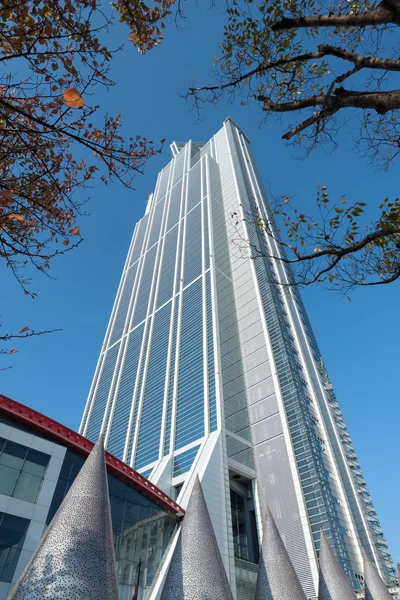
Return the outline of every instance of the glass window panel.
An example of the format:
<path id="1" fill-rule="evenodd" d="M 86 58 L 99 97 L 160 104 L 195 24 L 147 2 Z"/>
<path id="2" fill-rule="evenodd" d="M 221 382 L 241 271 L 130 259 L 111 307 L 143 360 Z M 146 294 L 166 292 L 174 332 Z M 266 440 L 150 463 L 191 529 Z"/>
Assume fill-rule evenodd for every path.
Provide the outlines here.
<path id="1" fill-rule="evenodd" d="M 111 507 L 112 523 L 113 531 L 114 535 L 120 533 L 123 529 L 124 518 L 125 504 L 125 500 L 114 495 L 111 499 Z"/>
<path id="2" fill-rule="evenodd" d="M 157 245 L 146 253 L 144 265 L 140 281 L 139 287 L 136 294 L 136 303 L 133 324 L 134 326 L 141 322 L 146 316 L 149 301 L 149 297 L 151 289 L 151 285 L 153 280 L 155 260 L 156 258 Z"/>
<path id="3" fill-rule="evenodd" d="M 132 526 L 137 521 L 138 515 L 138 504 L 135 502 L 126 502 L 125 514 L 124 519 L 124 528 L 125 530 Z"/>
<path id="4" fill-rule="evenodd" d="M 189 471 L 198 452 L 199 446 L 194 446 L 196 447 L 190 449 L 175 457 L 174 459 L 173 476 L 177 476 Z"/>
<path id="5" fill-rule="evenodd" d="M 116 315 L 112 333 L 109 344 L 112 345 L 115 341 L 121 337 L 125 324 L 132 295 L 138 264 L 136 262 L 127 272 Z"/>
<path id="6" fill-rule="evenodd" d="M 172 188 L 170 197 L 168 218 L 167 223 L 167 231 L 177 224 L 179 220 L 181 204 L 182 182 L 181 180 L 174 188 Z"/>
<path id="7" fill-rule="evenodd" d="M 157 304 L 157 308 L 163 304 L 172 296 L 174 287 L 174 279 L 176 263 L 177 238 L 178 236 L 178 227 L 176 227 L 166 235 L 164 248 L 163 251 L 161 271 L 158 293 Z"/>
<path id="8" fill-rule="evenodd" d="M 7 441 L 4 446 L 2 453 L 0 457 L 0 464 L 8 466 L 18 470 L 21 469 L 25 456 L 27 452 L 27 448 L 19 444 L 13 442 Z"/>
<path id="9" fill-rule="evenodd" d="M 201 206 L 199 205 L 187 215 L 186 220 L 185 248 L 184 261 L 184 285 L 186 285 L 200 275 L 202 271 L 202 246 L 201 223 Z"/>
<path id="10" fill-rule="evenodd" d="M 12 515 L 7 514 L 0 512 L 0 581 L 10 583 L 12 580 L 30 521 L 26 519 Z"/>
<path id="11" fill-rule="evenodd" d="M 130 262 L 131 266 L 140 256 L 144 249 L 143 245 L 149 213 L 138 222 L 137 227 L 134 245 L 132 252 Z"/>
<path id="12" fill-rule="evenodd" d="M 188 183 L 188 189 L 187 212 L 188 212 L 201 201 L 200 165 L 198 162 L 189 172 Z"/>
<path id="13" fill-rule="evenodd" d="M 34 450 L 29 450 L 22 470 L 25 472 L 38 476 L 43 477 L 50 459 L 50 456 L 44 453 Z"/>
<path id="14" fill-rule="evenodd" d="M 42 478 L 22 471 L 19 477 L 13 493 L 13 497 L 18 498 L 24 500 L 28 502 L 35 502 L 42 480 Z"/>
<path id="15" fill-rule="evenodd" d="M 162 221 L 163 214 L 165 203 L 165 197 L 160 203 L 155 206 L 153 219 L 151 227 L 151 231 L 149 237 L 148 245 L 149 249 L 160 237 L 160 232 Z"/>
<path id="16" fill-rule="evenodd" d="M 155 314 L 155 318 L 154 327 L 149 358 L 149 366 L 145 386 L 139 434 L 135 466 L 137 468 L 143 467 L 158 458 L 159 449 L 157 443 L 149 444 L 149 437 L 151 434 L 159 439 L 161 428 L 167 360 L 168 353 L 171 310 L 171 302 Z"/>
<path id="17" fill-rule="evenodd" d="M 85 436 L 94 441 L 98 439 L 102 423 L 113 376 L 119 349 L 120 343 L 118 343 L 108 350 L 104 358 L 104 366 L 100 377 L 100 381 L 93 400 L 94 405 L 89 419 Z"/>
<path id="18" fill-rule="evenodd" d="M 109 439 L 107 448 L 109 452 L 122 459 L 125 445 L 127 424 L 129 420 L 137 372 L 144 329 L 144 323 L 132 331 L 129 338 L 127 350 L 123 366 L 123 370 L 116 397 L 113 417 Z"/>
<path id="19" fill-rule="evenodd" d="M 9 496 L 11 496 L 15 486 L 17 479 L 18 479 L 19 471 L 11 468 L 4 465 L 0 465 L 0 493 Z"/>

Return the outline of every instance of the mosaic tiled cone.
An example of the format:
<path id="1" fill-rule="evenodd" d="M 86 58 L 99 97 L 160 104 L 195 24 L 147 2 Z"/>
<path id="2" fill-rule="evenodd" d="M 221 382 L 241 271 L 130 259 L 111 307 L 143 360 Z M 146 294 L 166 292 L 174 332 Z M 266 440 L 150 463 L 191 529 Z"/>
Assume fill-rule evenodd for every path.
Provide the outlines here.
<path id="1" fill-rule="evenodd" d="M 197 478 L 195 482 L 181 529 L 178 541 L 173 554 L 161 597 L 161 600 L 233 600 L 233 598 L 212 525 L 199 479 Z"/>
<path id="2" fill-rule="evenodd" d="M 320 539 L 319 572 L 319 585 L 318 600 L 354 600 L 355 594 L 329 543 L 321 530 Z"/>
<path id="3" fill-rule="evenodd" d="M 385 584 L 381 578 L 375 565 L 363 549 L 364 574 L 365 594 L 365 600 L 391 600 L 392 597 Z"/>
<path id="4" fill-rule="evenodd" d="M 118 596 L 108 487 L 103 440 L 100 438 L 87 459 L 17 582 L 8 600 L 118 600 Z"/>
<path id="5" fill-rule="evenodd" d="M 266 509 L 263 537 L 257 580 L 255 600 L 307 600 L 275 522 L 271 512 L 269 508 Z"/>

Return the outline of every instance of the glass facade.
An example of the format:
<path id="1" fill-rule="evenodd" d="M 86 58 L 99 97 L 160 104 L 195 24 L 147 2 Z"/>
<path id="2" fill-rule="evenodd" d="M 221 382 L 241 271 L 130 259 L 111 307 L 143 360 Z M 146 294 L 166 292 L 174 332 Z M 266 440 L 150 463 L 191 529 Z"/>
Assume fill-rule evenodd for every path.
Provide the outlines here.
<path id="1" fill-rule="evenodd" d="M 96 440 L 101 431 L 106 433 L 107 449 L 136 468 L 148 470 L 162 456 L 179 450 L 217 429 L 217 407 L 215 373 L 215 357 L 209 247 L 209 190 L 206 183 L 204 157 L 201 161 L 199 150 L 194 143 L 188 151 L 182 151 L 160 174 L 154 194 L 150 198 L 146 215 L 137 225 L 115 304 L 104 350 L 101 356 L 81 429 L 90 439 Z"/>
<path id="2" fill-rule="evenodd" d="M 11 583 L 17 564 L 25 539 L 30 521 L 24 518 L 0 512 L 0 582 Z"/>
<path id="3" fill-rule="evenodd" d="M 0 438 L 0 494 L 20 499 L 32 503 L 36 501 L 50 457 L 45 453 L 30 449 L 20 444 Z"/>
<path id="4" fill-rule="evenodd" d="M 116 558 L 120 600 L 131 600 L 135 584 L 139 584 L 138 600 L 145 600 L 149 597 L 152 587 L 177 524 L 177 518 L 167 513 L 159 506 L 120 479 L 109 473 L 108 478 L 115 554 Z M 84 462 L 84 458 L 72 451 L 67 450 L 47 518 L 47 524 L 49 524 L 81 468 Z"/>
<path id="5" fill-rule="evenodd" d="M 354 588 L 359 590 L 362 567 L 361 546 L 369 553 L 386 582 L 395 579 L 395 570 L 359 464 L 297 288 L 288 286 L 294 276 L 284 263 L 267 256 L 280 256 L 281 250 L 275 239 L 252 225 L 259 214 L 275 227 L 247 137 L 229 118 L 220 131 L 205 144 L 171 144 L 173 160 L 161 171 L 142 220 L 136 226 L 80 429 L 94 442 L 102 431 L 109 451 L 147 474 L 169 494 L 179 493 L 179 501 L 187 502 L 185 482 L 198 475 L 206 482 L 211 518 L 221 540 L 220 549 L 237 600 L 250 599 L 246 581 L 254 583 L 256 554 L 246 540 L 255 538 L 267 504 L 271 508 L 305 592 L 310 597 L 317 595 L 319 534 L 323 529 Z M 242 520 L 243 496 L 233 486 L 229 471 L 248 478 L 247 493 L 254 504 L 252 516 Z M 252 256 L 255 248 L 265 256 Z"/>

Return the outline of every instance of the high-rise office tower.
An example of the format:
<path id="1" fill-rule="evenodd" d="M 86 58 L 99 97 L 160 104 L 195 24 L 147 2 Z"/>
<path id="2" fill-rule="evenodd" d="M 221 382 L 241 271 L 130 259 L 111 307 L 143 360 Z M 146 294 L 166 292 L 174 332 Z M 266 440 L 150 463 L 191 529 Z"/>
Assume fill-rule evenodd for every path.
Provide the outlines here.
<path id="1" fill-rule="evenodd" d="M 136 226 L 81 426 L 81 432 L 95 441 L 103 431 L 108 450 L 136 468 L 185 507 L 196 475 L 200 477 L 219 546 L 234 595 L 240 600 L 252 599 L 263 514 L 269 504 L 307 597 L 314 597 L 319 584 L 317 563 L 320 531 L 324 531 L 354 589 L 361 587 L 363 546 L 387 582 L 395 578 L 395 570 L 360 467 L 297 288 L 286 285 L 293 277 L 283 262 L 252 255 L 254 245 L 266 255 L 279 256 L 281 251 L 277 243 L 251 224 L 258 215 L 270 218 L 268 205 L 247 138 L 229 118 L 208 143 L 172 143 L 172 159 L 159 175 L 154 193 L 150 195 L 144 216 Z"/>

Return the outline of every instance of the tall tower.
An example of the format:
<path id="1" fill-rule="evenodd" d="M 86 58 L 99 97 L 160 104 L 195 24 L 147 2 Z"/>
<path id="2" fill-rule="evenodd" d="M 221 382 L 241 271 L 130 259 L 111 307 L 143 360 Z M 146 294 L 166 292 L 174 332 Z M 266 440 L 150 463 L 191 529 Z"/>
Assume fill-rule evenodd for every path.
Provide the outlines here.
<path id="1" fill-rule="evenodd" d="M 172 159 L 159 175 L 154 193 L 149 197 L 144 217 L 137 223 L 82 421 L 81 432 L 95 442 L 102 431 L 108 450 L 141 472 L 186 507 L 195 478 L 199 475 L 230 583 L 238 600 L 252 599 L 263 514 L 269 505 L 307 597 L 315 597 L 318 584 L 319 533 L 323 529 L 354 589 L 361 588 L 363 546 L 387 582 L 395 578 L 395 569 L 346 427 L 297 288 L 287 286 L 293 276 L 283 262 L 251 255 L 251 247 L 257 246 L 265 255 L 279 256 L 279 245 L 250 223 L 259 215 L 270 219 L 269 208 L 246 136 L 229 118 L 207 144 L 172 143 Z"/>

